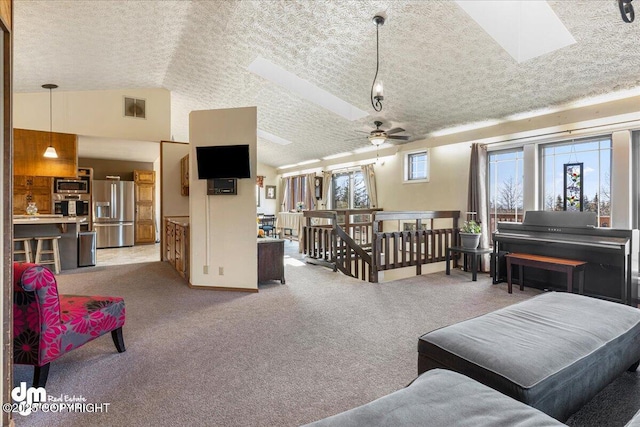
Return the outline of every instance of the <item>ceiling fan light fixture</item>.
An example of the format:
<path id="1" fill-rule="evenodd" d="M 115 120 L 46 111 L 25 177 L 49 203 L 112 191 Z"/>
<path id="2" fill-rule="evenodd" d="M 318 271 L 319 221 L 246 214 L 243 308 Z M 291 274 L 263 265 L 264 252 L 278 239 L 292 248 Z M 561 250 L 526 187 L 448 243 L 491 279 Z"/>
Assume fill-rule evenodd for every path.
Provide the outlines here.
<path id="1" fill-rule="evenodd" d="M 373 135 L 368 137 L 370 141 L 373 145 L 378 146 L 382 145 L 386 140 L 385 136 L 383 135 Z"/>

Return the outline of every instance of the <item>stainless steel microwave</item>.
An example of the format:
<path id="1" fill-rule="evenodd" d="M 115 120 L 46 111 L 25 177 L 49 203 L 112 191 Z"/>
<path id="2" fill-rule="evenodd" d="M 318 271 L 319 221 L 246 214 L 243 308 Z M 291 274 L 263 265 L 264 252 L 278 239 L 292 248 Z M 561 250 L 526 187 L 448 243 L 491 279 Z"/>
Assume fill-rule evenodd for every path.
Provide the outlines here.
<path id="1" fill-rule="evenodd" d="M 89 192 L 89 179 L 78 179 L 58 178 L 54 178 L 54 187 L 53 192 L 60 194 L 85 194 Z"/>

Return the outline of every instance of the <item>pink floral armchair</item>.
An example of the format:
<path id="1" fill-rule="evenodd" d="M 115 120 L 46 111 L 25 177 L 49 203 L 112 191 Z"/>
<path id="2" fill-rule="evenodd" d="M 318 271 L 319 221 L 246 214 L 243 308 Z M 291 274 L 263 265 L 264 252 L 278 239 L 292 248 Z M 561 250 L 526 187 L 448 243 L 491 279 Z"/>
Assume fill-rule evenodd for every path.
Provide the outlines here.
<path id="1" fill-rule="evenodd" d="M 125 352 L 122 328 L 125 322 L 125 303 L 121 297 L 95 296 L 59 295 L 55 278 L 52 272 L 44 266 L 27 263 L 13 263 L 14 280 L 13 329 L 14 363 L 34 366 L 34 387 L 45 387 L 51 362 L 68 352 L 110 331 L 118 352 Z"/>

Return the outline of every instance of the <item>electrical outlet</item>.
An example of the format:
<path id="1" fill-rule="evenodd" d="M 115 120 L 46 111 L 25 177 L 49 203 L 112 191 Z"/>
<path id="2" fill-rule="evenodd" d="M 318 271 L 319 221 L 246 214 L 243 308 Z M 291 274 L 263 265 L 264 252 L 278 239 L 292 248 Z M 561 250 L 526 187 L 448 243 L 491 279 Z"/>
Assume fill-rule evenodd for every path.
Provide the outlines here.
<path id="1" fill-rule="evenodd" d="M 219 267 L 219 275 L 224 275 L 224 269 L 223 267 Z"/>
<path id="2" fill-rule="evenodd" d="M 208 274 L 208 265 L 204 265 L 203 268 L 203 274 Z"/>

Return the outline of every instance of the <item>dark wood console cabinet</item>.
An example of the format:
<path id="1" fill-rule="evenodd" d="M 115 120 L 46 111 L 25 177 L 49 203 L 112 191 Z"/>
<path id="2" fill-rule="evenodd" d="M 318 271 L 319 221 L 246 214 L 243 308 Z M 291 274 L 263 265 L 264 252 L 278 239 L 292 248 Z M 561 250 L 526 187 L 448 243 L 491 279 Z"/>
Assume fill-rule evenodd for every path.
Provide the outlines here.
<path id="1" fill-rule="evenodd" d="M 259 238 L 258 241 L 258 282 L 264 282 L 268 280 L 280 280 L 281 284 L 285 284 L 284 265 L 284 239 Z"/>

